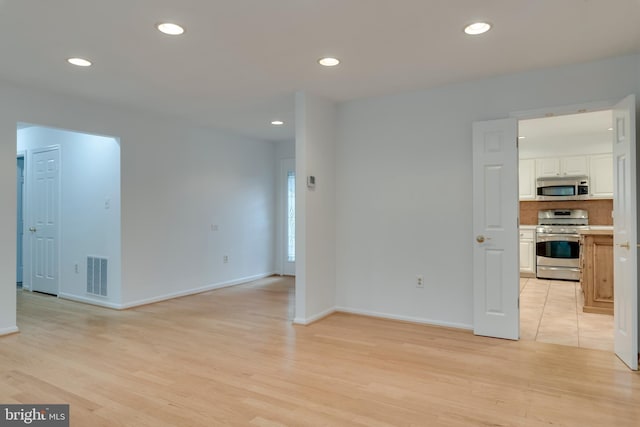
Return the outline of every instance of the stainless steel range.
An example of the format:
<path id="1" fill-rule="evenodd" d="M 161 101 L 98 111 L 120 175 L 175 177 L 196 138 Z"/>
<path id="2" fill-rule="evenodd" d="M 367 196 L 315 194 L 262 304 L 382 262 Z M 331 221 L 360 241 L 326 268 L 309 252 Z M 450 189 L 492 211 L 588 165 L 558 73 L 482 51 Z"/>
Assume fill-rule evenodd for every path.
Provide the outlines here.
<path id="1" fill-rule="evenodd" d="M 579 255 L 580 248 L 578 230 L 588 228 L 588 213 L 584 210 L 552 209 L 554 210 L 539 210 L 538 215 L 538 226 L 536 230 L 536 258 L 537 262 L 536 275 L 539 278 L 580 281 Z"/>

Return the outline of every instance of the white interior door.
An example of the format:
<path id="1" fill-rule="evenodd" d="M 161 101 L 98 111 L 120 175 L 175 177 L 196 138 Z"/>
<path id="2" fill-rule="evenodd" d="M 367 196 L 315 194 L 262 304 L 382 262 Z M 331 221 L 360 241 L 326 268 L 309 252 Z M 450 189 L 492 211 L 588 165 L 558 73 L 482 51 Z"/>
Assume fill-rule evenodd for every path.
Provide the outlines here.
<path id="1" fill-rule="evenodd" d="M 295 159 L 284 159 L 282 162 L 282 185 L 282 214 L 281 219 L 283 226 L 281 255 L 283 260 L 282 271 L 284 275 L 295 275 L 295 179 Z"/>
<path id="2" fill-rule="evenodd" d="M 519 339 L 519 291 L 518 186 L 517 119 L 503 119 L 494 121 L 478 122 L 473 123 L 473 246 L 474 334 L 509 339 Z"/>
<path id="3" fill-rule="evenodd" d="M 59 147 L 53 147 L 33 151 L 31 158 L 31 163 L 32 178 L 29 192 L 30 196 L 30 212 L 31 222 L 29 226 L 31 259 L 31 290 L 57 295 L 59 283 L 59 224 L 60 156 Z"/>
<path id="4" fill-rule="evenodd" d="M 614 139 L 613 143 L 614 193 L 614 311 L 615 339 L 614 346 L 616 355 L 633 370 L 638 370 L 638 327 L 637 238 L 636 153 L 635 118 L 635 96 L 630 95 L 613 107 L 613 121 Z"/>

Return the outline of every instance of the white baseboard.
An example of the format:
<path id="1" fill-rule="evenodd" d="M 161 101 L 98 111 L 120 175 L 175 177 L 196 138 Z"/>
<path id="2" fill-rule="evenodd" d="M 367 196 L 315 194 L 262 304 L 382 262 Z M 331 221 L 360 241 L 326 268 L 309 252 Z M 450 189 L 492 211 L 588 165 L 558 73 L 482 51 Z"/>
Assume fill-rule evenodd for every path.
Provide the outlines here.
<path id="1" fill-rule="evenodd" d="M 2 336 L 17 333 L 19 332 L 19 328 L 17 326 L 13 326 L 13 327 L 4 328 L 0 329 L 0 336 Z"/>
<path id="2" fill-rule="evenodd" d="M 94 298 L 81 296 L 60 292 L 58 295 L 59 298 L 65 299 L 73 301 L 85 303 L 112 309 L 122 309 L 121 305 L 114 303 Z"/>
<path id="3" fill-rule="evenodd" d="M 237 279 L 235 280 L 208 285 L 201 287 L 162 295 L 145 299 L 135 301 L 124 304 L 119 304 L 94 298 L 75 295 L 61 292 L 57 295 L 61 298 L 117 310 L 122 310 L 185 296 L 206 292 L 212 290 L 236 285 L 245 283 L 267 277 L 276 274 L 271 272 Z"/>
<path id="4" fill-rule="evenodd" d="M 218 289 L 242 284 L 267 277 L 274 275 L 276 273 L 270 272 L 251 276 L 245 277 L 229 281 L 212 284 L 197 288 L 182 291 L 174 292 L 158 296 L 134 301 L 119 305 L 118 309 L 126 309 L 158 302 L 180 297 L 192 295 Z"/>
<path id="5" fill-rule="evenodd" d="M 384 313 L 367 310 L 349 308 L 345 307 L 335 307 L 335 312 L 341 312 L 360 315 L 403 321 L 422 324 L 468 330 L 473 330 L 473 325 L 461 323 L 440 321 L 431 319 Z"/>
<path id="6" fill-rule="evenodd" d="M 293 321 L 294 324 L 304 325 L 308 325 L 319 320 L 332 314 L 337 311 L 335 307 L 332 307 L 330 308 L 310 317 L 306 318 L 300 318 L 296 317 Z"/>

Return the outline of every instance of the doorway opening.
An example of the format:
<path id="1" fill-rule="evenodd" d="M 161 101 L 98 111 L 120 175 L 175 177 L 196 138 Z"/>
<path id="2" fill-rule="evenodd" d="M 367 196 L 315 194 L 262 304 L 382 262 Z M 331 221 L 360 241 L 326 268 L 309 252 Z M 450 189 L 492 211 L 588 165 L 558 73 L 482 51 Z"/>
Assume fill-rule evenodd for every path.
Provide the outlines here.
<path id="1" fill-rule="evenodd" d="M 523 120 L 519 121 L 519 162 L 520 252 L 520 339 L 603 350 L 614 352 L 613 285 L 613 200 L 612 109 L 576 114 Z M 560 182 L 578 177 L 588 180 L 588 195 L 579 200 L 572 196 L 557 196 L 558 200 L 539 200 L 536 182 L 546 180 L 560 189 Z M 566 213 L 586 211 L 589 226 L 585 229 L 576 219 L 576 226 L 539 227 L 538 213 L 542 211 Z M 596 246 L 584 245 L 592 234 L 584 232 L 597 229 Z M 584 254 L 591 254 L 597 250 L 597 256 Z"/>
<path id="2" fill-rule="evenodd" d="M 290 158 L 281 160 L 280 187 L 281 200 L 280 217 L 279 222 L 281 230 L 279 239 L 282 243 L 279 248 L 279 258 L 282 260 L 280 270 L 282 275 L 295 276 L 295 263 L 296 259 L 295 246 L 295 224 L 296 214 L 295 210 L 296 190 L 296 182 L 295 159 Z"/>
<path id="3" fill-rule="evenodd" d="M 108 306 L 120 300 L 121 255 L 120 232 L 120 145 L 117 137 L 96 135 L 24 123 L 17 123 L 17 186 L 21 182 L 19 177 L 22 172 L 22 191 L 18 191 L 17 255 L 17 281 L 21 281 L 23 290 L 39 292 L 98 305 Z"/>

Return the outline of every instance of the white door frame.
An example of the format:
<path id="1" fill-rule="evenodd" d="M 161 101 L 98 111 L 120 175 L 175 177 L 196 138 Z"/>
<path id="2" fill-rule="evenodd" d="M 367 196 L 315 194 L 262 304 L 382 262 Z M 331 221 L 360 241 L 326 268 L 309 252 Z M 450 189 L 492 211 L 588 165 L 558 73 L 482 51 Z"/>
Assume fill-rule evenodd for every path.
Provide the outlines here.
<path id="1" fill-rule="evenodd" d="M 24 176 L 23 201 L 23 216 L 24 224 L 23 247 L 23 282 L 22 287 L 26 290 L 31 290 L 31 237 L 27 229 L 31 221 L 30 212 L 30 182 L 31 153 L 28 149 L 20 152 L 24 155 Z"/>
<path id="2" fill-rule="evenodd" d="M 22 186 L 21 190 L 22 202 L 20 206 L 18 206 L 22 221 L 21 228 L 22 226 L 22 234 L 17 230 L 17 236 L 21 234 L 22 236 L 22 240 L 20 248 L 16 247 L 16 257 L 17 263 L 16 267 L 18 267 L 18 262 L 22 261 L 22 270 L 19 275 L 17 270 L 16 273 L 16 282 L 22 282 L 22 286 L 24 286 L 25 278 L 24 253 L 25 253 L 24 247 L 25 243 L 24 239 L 25 209 L 25 202 L 27 174 L 27 160 L 26 151 L 20 149 L 16 154 L 16 159 L 22 158 L 23 163 L 22 170 Z M 16 224 L 16 228 L 21 225 Z"/>

